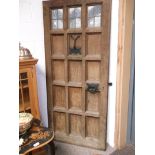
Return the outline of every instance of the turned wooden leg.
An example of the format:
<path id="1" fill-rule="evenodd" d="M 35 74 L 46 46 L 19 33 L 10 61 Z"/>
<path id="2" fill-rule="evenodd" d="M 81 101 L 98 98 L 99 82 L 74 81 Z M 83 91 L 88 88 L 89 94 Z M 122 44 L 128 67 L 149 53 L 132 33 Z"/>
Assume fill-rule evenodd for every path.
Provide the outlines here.
<path id="1" fill-rule="evenodd" d="M 55 146 L 53 141 L 52 140 L 49 144 L 51 153 L 51 155 L 55 155 Z"/>

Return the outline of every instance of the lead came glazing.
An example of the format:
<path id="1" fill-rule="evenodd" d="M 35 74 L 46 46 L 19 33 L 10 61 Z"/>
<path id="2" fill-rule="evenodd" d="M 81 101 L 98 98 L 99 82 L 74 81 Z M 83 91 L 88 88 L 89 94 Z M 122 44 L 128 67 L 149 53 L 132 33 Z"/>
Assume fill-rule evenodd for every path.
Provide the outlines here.
<path id="1" fill-rule="evenodd" d="M 52 10 L 52 28 L 55 29 L 63 29 L 63 9 L 56 9 Z"/>
<path id="2" fill-rule="evenodd" d="M 100 27 L 101 25 L 101 5 L 98 5 L 94 6 L 88 6 L 88 27 Z"/>
<path id="3" fill-rule="evenodd" d="M 72 28 L 81 28 L 81 7 L 78 7 L 74 8 L 69 8 L 69 27 Z"/>

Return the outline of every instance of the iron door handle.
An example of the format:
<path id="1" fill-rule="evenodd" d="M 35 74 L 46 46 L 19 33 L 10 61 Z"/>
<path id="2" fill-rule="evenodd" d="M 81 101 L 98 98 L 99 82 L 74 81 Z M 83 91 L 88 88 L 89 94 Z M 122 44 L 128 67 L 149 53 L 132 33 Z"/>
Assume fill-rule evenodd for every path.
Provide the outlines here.
<path id="1" fill-rule="evenodd" d="M 98 87 L 99 87 L 99 84 L 93 83 L 87 83 L 87 86 L 86 91 L 90 92 L 91 93 L 95 93 L 100 92 L 100 91 Z"/>

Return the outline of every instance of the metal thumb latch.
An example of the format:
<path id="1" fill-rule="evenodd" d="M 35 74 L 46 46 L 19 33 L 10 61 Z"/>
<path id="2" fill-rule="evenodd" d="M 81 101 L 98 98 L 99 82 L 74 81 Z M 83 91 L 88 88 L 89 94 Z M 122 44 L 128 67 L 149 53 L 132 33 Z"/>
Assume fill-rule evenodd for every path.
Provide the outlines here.
<path id="1" fill-rule="evenodd" d="M 91 93 L 96 93 L 100 91 L 98 87 L 99 87 L 99 84 L 93 83 L 87 83 L 87 89 L 85 89 Z"/>

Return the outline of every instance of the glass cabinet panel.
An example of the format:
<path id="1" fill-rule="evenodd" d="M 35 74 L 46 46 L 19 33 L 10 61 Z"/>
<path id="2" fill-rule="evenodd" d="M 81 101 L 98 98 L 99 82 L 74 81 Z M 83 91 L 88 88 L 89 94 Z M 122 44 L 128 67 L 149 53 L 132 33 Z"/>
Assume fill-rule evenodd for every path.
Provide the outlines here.
<path id="1" fill-rule="evenodd" d="M 24 109 L 22 102 L 22 96 L 21 89 L 19 89 L 19 110 L 20 112 L 25 110 Z"/>
<path id="2" fill-rule="evenodd" d="M 28 73 L 27 72 L 23 72 L 19 74 L 19 111 L 22 112 L 31 112 L 30 109 L 31 109 L 30 106 L 30 97 L 29 88 L 29 84 Z"/>

